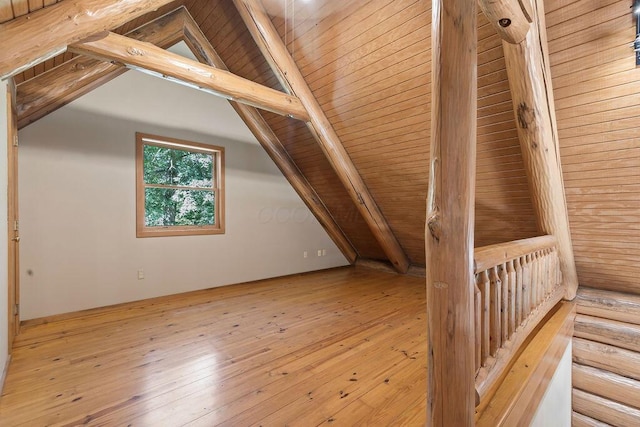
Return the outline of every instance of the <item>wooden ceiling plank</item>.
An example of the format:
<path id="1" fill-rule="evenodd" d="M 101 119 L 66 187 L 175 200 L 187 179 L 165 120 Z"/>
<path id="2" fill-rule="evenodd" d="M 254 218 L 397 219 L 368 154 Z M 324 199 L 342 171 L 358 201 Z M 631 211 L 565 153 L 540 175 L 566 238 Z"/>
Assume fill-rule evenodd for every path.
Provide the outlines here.
<path id="1" fill-rule="evenodd" d="M 0 51 L 0 78 L 4 78 L 29 68 L 64 51 L 67 45 L 78 41 L 95 33 L 116 28 L 131 20 L 171 2 L 173 0 L 121 0 L 116 3 L 106 0 L 76 0 L 74 1 L 64 1 L 0 25 L 0 32 L 3 37 L 3 47 Z"/>
<path id="2" fill-rule="evenodd" d="M 329 161 L 391 263 L 398 271 L 405 273 L 409 267 L 409 261 L 388 223 L 351 160 L 341 142 L 304 79 L 261 4 L 253 0 L 234 0 L 235 5 L 261 51 L 264 55 L 281 83 L 289 92 L 298 96 L 309 113 L 310 117 L 308 128 L 315 137 L 325 153 Z"/>
<path id="3" fill-rule="evenodd" d="M 230 103 L 280 170 L 344 255 L 353 264 L 356 260 L 358 255 L 355 249 L 306 178 L 293 161 L 278 138 L 256 108 L 235 102 Z M 202 62 L 223 70 L 228 71 L 227 67 L 187 11 L 184 11 L 184 40 L 198 59 Z"/>
<path id="4" fill-rule="evenodd" d="M 81 56 L 77 56 L 65 63 L 18 85 L 17 105 L 18 111 L 18 126 L 21 128 L 31 123 L 74 100 L 126 71 L 125 68 L 98 60 Z M 144 40 L 163 48 L 169 47 L 182 39 L 183 29 L 183 9 L 180 8 L 154 20 L 126 35 L 135 39 Z"/>
<path id="5" fill-rule="evenodd" d="M 113 33 L 102 33 L 74 45 L 68 46 L 70 51 L 106 61 L 116 61 L 122 63 L 131 68 L 135 68 L 165 78 L 239 102 L 280 114 L 303 120 L 309 119 L 306 109 L 297 98 L 264 86 L 222 70 L 185 58 L 148 43 L 139 41 Z"/>

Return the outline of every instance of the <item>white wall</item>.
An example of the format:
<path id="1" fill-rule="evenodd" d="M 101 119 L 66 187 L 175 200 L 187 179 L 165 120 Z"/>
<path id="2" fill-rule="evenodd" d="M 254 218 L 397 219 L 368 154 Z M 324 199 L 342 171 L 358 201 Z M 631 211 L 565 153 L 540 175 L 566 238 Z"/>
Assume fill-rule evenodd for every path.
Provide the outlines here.
<path id="1" fill-rule="evenodd" d="M 8 277 L 7 273 L 8 261 L 8 239 L 7 216 L 7 192 L 8 188 L 7 153 L 7 117 L 8 117 L 6 97 L 7 91 L 7 85 L 6 81 L 0 81 L 0 380 L 4 378 L 3 371 L 5 367 L 8 355 Z"/>
<path id="2" fill-rule="evenodd" d="M 21 319 L 27 319 L 158 296 L 338 266 L 348 263 L 226 101 L 216 97 L 136 72 L 131 71 L 20 131 L 20 157 L 19 172 L 21 224 Z M 137 131 L 225 146 L 226 154 L 226 235 L 135 238 L 135 137 Z M 137 280 L 137 269 L 144 269 L 145 280 Z M 326 249 L 326 257 L 317 257 L 317 249 Z M 308 251 L 308 258 L 303 258 L 303 251 Z"/>
<path id="3" fill-rule="evenodd" d="M 571 427 L 572 401 L 571 397 L 572 393 L 572 342 L 570 341 L 549 384 L 531 424 L 532 427 Z"/>

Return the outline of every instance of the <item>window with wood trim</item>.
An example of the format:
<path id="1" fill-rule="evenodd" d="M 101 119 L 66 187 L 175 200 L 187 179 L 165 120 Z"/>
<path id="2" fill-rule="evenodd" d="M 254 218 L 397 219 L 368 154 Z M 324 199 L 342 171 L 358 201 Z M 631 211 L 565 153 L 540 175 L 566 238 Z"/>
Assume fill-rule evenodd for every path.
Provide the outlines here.
<path id="1" fill-rule="evenodd" d="M 136 133 L 136 231 L 137 237 L 147 237 L 216 234 L 224 234 L 224 148 L 217 146 L 140 133 Z"/>

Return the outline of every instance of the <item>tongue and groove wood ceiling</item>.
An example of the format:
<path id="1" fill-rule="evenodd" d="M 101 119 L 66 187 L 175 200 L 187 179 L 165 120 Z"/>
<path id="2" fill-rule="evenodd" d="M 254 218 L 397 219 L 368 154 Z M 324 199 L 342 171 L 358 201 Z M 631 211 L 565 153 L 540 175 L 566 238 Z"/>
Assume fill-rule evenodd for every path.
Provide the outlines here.
<path id="1" fill-rule="evenodd" d="M 410 261 L 415 265 L 424 265 L 424 226 L 429 164 L 430 109 L 431 9 L 429 0 L 401 0 L 287 1 L 287 13 L 272 13 L 272 21 Z M 628 2 L 585 0 L 568 3 L 562 0 L 548 0 L 545 5 L 562 156 L 568 205 L 580 284 L 640 292 L 636 277 L 640 276 L 640 143 L 634 122 L 640 114 L 638 99 L 640 76 L 633 66 L 633 56 L 627 45 L 633 38 L 633 25 L 628 16 Z M 475 246 L 536 236 L 536 223 L 524 170 L 500 40 L 481 12 L 478 16 L 478 132 Z M 312 135 L 303 122 L 263 111 L 261 113 L 362 258 L 387 259 Z M 114 30 L 122 34 L 184 4 L 232 73 L 279 90 L 283 89 L 256 46 L 231 0 L 179 0 Z M 0 5 L 0 21 L 7 21 L 56 2 L 52 0 L 11 0 Z M 18 85 L 72 58 L 67 52 L 15 76 Z M 282 5 L 282 0 L 264 3 Z"/>

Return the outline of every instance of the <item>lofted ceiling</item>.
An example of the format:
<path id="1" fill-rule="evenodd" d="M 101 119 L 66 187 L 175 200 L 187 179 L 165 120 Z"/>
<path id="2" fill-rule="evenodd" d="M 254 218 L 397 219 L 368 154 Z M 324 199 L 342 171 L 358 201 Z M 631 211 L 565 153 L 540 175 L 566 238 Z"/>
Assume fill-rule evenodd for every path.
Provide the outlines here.
<path id="1" fill-rule="evenodd" d="M 423 0 L 357 0 L 331 1 L 273 0 L 265 2 L 278 32 L 412 264 L 424 266 L 424 231 L 429 163 L 430 111 L 431 3 Z M 562 0 L 545 1 L 551 63 L 568 206 L 580 282 L 585 285 L 640 291 L 636 278 L 640 273 L 635 261 L 640 259 L 640 141 L 632 122 L 640 113 L 638 98 L 640 79 L 627 43 L 634 37 L 627 2 L 583 0 L 568 4 Z M 500 39 L 481 13 L 478 18 L 478 131 L 475 246 L 536 236 L 536 224 L 520 149 Z M 305 123 L 261 110 L 262 115 L 362 258 L 386 260 L 384 253 Z M 116 29 L 123 34 L 183 4 L 232 73 L 282 91 L 279 82 L 255 44 L 231 0 L 187 0 L 175 2 Z M 6 21 L 56 2 L 13 0 L 0 6 L 0 21 Z M 67 52 L 15 76 L 19 97 L 21 84 L 72 58 Z"/>

